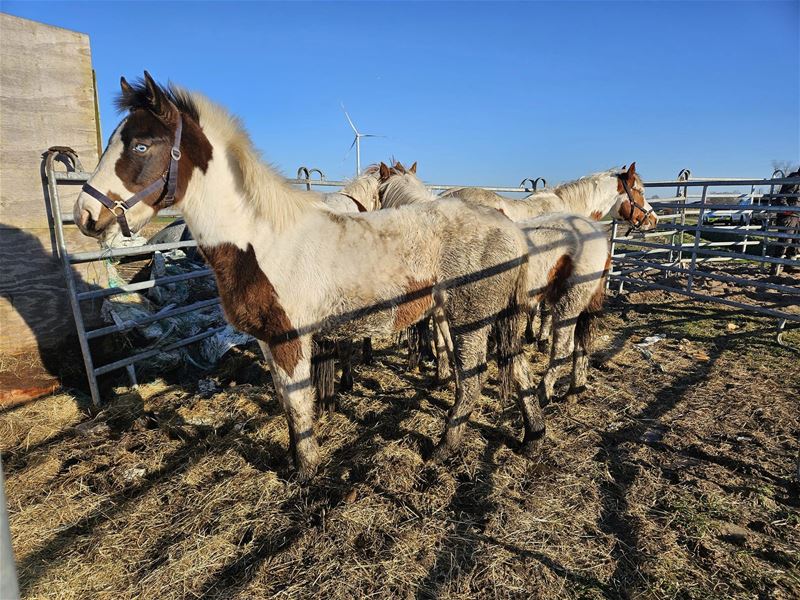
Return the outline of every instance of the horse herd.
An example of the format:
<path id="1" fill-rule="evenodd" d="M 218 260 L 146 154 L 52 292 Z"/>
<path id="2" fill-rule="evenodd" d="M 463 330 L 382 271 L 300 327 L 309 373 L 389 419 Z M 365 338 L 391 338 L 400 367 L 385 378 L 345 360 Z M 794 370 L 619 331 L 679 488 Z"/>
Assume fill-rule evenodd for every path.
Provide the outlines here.
<path id="1" fill-rule="evenodd" d="M 370 167 L 338 193 L 324 194 L 296 189 L 261 160 L 241 122 L 202 95 L 159 85 L 146 72 L 143 80 L 131 85 L 123 77 L 117 106 L 128 113 L 111 137 L 97 167 L 75 203 L 75 221 L 85 234 L 103 239 L 140 230 L 161 209 L 174 203 L 181 211 L 215 277 L 227 320 L 259 341 L 288 422 L 290 444 L 297 469 L 305 477 L 315 472 L 321 458 L 314 434 L 316 386 L 326 401 L 332 396 L 333 350 L 338 348 L 345 380 L 349 378 L 350 340 L 390 335 L 409 329 L 423 333 L 432 318 L 439 377 L 451 370 L 456 396 L 434 456 L 442 459 L 460 443 L 474 403 L 481 391 L 488 347 L 495 348 L 503 397 L 514 394 L 525 424 L 521 452 L 534 453 L 544 437 L 545 425 L 540 406 L 550 400 L 560 366 L 572 361 L 571 391 L 581 390 L 586 383 L 591 322 L 601 309 L 610 260 L 606 232 L 595 222 L 609 212 L 642 230 L 653 229 L 657 222 L 635 167 L 604 171 L 514 201 L 477 188 L 460 188 L 435 197 L 416 176 L 416 163 L 408 169 L 399 163 Z M 522 350 L 529 314 L 542 307 L 541 335 L 550 347 L 550 364 L 537 386 Z"/>

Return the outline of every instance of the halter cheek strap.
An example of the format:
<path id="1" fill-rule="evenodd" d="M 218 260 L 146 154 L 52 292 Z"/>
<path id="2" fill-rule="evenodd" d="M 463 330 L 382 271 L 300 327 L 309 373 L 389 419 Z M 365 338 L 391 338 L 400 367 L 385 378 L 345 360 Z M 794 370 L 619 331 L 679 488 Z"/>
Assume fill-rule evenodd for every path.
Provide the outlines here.
<path id="1" fill-rule="evenodd" d="M 623 176 L 618 176 L 622 184 L 631 207 L 631 216 L 630 221 L 633 228 L 639 230 L 649 216 L 654 210 L 653 208 L 647 209 L 635 201 L 628 186 L 626 178 Z M 643 214 L 642 218 L 638 220 L 634 220 L 634 208 L 638 208 Z"/>
<path id="2" fill-rule="evenodd" d="M 164 194 L 160 202 L 163 209 L 174 204 L 177 187 L 179 164 L 181 157 L 180 147 L 182 132 L 182 116 L 178 114 L 175 136 L 170 153 L 170 162 L 162 176 L 126 200 L 112 200 L 106 195 L 87 183 L 82 186 L 82 190 L 96 199 L 114 214 L 122 232 L 125 237 L 132 237 L 126 214 L 135 204 L 162 188 Z"/>

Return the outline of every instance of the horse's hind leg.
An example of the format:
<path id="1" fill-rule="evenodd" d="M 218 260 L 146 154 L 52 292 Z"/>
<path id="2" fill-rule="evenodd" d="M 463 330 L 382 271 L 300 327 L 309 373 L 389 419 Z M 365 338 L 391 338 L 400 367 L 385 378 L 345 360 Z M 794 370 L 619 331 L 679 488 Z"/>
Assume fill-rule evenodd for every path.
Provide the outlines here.
<path id="1" fill-rule="evenodd" d="M 362 339 L 362 363 L 365 365 L 372 365 L 374 361 L 373 350 L 371 338 L 367 337 Z"/>
<path id="2" fill-rule="evenodd" d="M 557 379 L 560 368 L 572 358 L 574 347 L 574 335 L 577 317 L 562 317 L 556 312 L 553 319 L 553 338 L 549 365 L 539 384 L 539 400 L 542 405 L 548 404 L 552 398 L 554 386 Z"/>
<path id="3" fill-rule="evenodd" d="M 295 465 L 302 476 L 307 477 L 313 474 L 320 461 L 319 448 L 313 432 L 315 418 L 314 403 L 314 395 L 311 383 L 311 361 L 307 358 L 311 353 L 311 338 L 307 336 L 297 340 L 301 348 L 301 358 L 291 368 L 291 374 L 276 362 L 269 347 L 265 342 L 258 341 L 269 366 L 275 388 L 286 416 L 289 430 L 289 442 Z"/>
<path id="4" fill-rule="evenodd" d="M 336 345 L 332 340 L 319 339 L 312 342 L 311 379 L 316 390 L 316 395 L 321 409 L 333 414 L 335 407 L 335 390 L 334 386 L 335 374 Z"/>
<path id="5" fill-rule="evenodd" d="M 450 379 L 451 375 L 451 362 L 448 356 L 447 345 L 438 325 L 435 329 L 436 365 L 436 376 L 439 383 L 443 383 Z"/>
<path id="6" fill-rule="evenodd" d="M 346 392 L 352 391 L 353 385 L 352 367 L 353 345 L 353 341 L 349 339 L 337 341 L 337 352 L 342 370 L 340 382 L 340 390 Z"/>
<path id="7" fill-rule="evenodd" d="M 547 352 L 551 349 L 553 324 L 553 317 L 552 310 L 544 304 L 540 304 L 539 311 L 540 317 L 539 324 L 539 328 L 537 340 L 537 347 L 540 352 Z"/>
<path id="8" fill-rule="evenodd" d="M 458 333 L 454 336 L 455 362 L 454 368 L 456 389 L 454 405 L 449 412 L 443 436 L 434 453 L 433 459 L 438 460 L 443 459 L 453 451 L 460 443 L 476 399 L 479 395 L 482 387 L 483 378 L 486 368 L 486 351 L 489 327 L 487 326 L 468 333 Z"/>

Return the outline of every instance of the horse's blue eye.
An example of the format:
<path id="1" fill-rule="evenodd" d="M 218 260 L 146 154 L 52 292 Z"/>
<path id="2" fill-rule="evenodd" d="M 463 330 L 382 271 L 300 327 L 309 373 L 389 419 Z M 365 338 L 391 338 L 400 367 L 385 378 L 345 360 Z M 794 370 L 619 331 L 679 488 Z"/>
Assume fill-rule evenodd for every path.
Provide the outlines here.
<path id="1" fill-rule="evenodd" d="M 147 151 L 148 150 L 148 146 L 140 143 L 135 145 L 133 149 L 137 152 L 139 153 L 143 153 Z"/>

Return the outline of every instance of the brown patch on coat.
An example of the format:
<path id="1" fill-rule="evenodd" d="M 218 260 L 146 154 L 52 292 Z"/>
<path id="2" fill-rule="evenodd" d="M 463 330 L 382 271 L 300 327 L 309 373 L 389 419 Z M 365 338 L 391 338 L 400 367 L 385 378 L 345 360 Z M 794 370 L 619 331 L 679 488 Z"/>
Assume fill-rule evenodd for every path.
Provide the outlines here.
<path id="1" fill-rule="evenodd" d="M 573 271 L 574 265 L 571 257 L 565 254 L 560 257 L 551 268 L 548 273 L 547 284 L 543 292 L 544 299 L 550 304 L 554 304 L 561 299 L 568 289 L 568 281 Z"/>
<path id="2" fill-rule="evenodd" d="M 590 299 L 586 310 L 593 313 L 601 312 L 606 293 L 606 280 L 611 267 L 612 259 L 611 254 L 608 253 L 606 262 L 597 287 L 595 291 Z"/>
<path id="3" fill-rule="evenodd" d="M 603 214 L 598 210 L 595 210 L 590 213 L 590 216 L 593 220 L 598 221 L 602 218 Z"/>
<path id="4" fill-rule="evenodd" d="M 396 308 L 394 323 L 394 327 L 397 331 L 402 330 L 417 322 L 424 317 L 433 306 L 433 299 L 432 295 L 433 287 L 433 282 L 430 280 L 415 280 L 411 279 L 407 284 L 403 298 Z"/>
<path id="5" fill-rule="evenodd" d="M 268 344 L 275 363 L 291 377 L 297 364 L 302 357 L 302 348 L 298 335 L 281 304 L 275 289 L 258 264 L 252 244 L 244 251 L 230 243 L 223 243 L 212 247 L 198 246 L 215 273 L 224 311 L 228 321 L 237 328 Z"/>
<path id="6" fill-rule="evenodd" d="M 157 116 L 149 110 L 140 108 L 131 112 L 121 130 L 120 135 L 125 148 L 115 164 L 115 172 L 127 190 L 134 194 L 143 189 L 161 177 L 170 165 L 170 153 L 177 125 L 177 117 L 167 120 Z M 195 167 L 206 173 L 213 154 L 213 148 L 197 122 L 186 114 L 182 114 L 183 127 L 180 147 L 182 152 L 178 167 L 178 180 L 175 198 L 176 206 L 182 200 Z M 141 201 L 159 210 L 158 204 L 166 190 L 166 185 L 162 188 Z M 133 151 L 133 147 L 140 142 L 148 144 L 149 148 L 143 155 Z"/>

